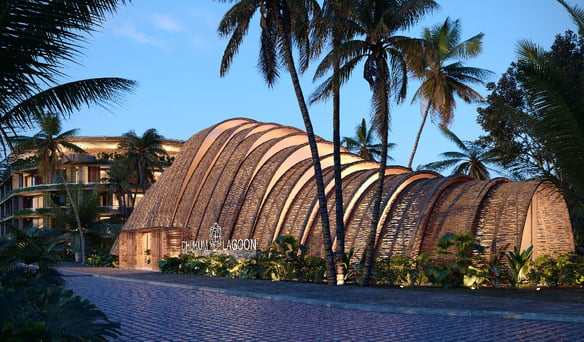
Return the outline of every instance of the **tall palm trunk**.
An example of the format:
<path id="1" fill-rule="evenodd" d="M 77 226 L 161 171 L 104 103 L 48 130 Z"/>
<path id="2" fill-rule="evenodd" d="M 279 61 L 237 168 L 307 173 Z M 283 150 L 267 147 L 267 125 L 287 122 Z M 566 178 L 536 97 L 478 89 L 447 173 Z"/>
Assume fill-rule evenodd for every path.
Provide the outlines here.
<path id="1" fill-rule="evenodd" d="M 324 189 L 324 184 L 319 155 L 314 132 L 310 117 L 295 65 L 290 42 L 291 42 L 289 30 L 285 28 L 284 22 L 290 23 L 286 10 L 280 10 L 280 19 L 277 24 L 282 42 L 284 53 L 284 58 L 290 74 L 297 99 L 304 123 L 307 135 L 312 158 L 316 182 L 319 205 L 319 210 L 322 223 L 322 235 L 326 258 L 327 282 L 330 285 L 336 285 L 335 264 L 334 255 L 332 249 L 332 241 L 330 231 L 330 225 L 327 208 L 327 202 Z"/>
<path id="2" fill-rule="evenodd" d="M 414 157 L 417 151 L 418 146 L 421 135 L 431 107 L 431 103 L 428 103 L 423 115 L 421 124 L 420 125 L 418 132 L 416 136 L 414 144 L 408 163 L 407 167 L 411 169 Z"/>
<path id="3" fill-rule="evenodd" d="M 116 191 L 115 193 L 117 198 L 120 211 L 123 218 L 126 219 L 128 218 L 127 207 L 125 198 L 125 194 L 120 192 L 121 191 Z"/>
<path id="4" fill-rule="evenodd" d="M 342 184 L 340 146 L 341 148 L 340 125 L 340 85 L 339 78 L 340 62 L 336 57 L 333 63 L 333 146 L 334 169 L 335 191 L 335 208 L 336 220 L 335 224 L 336 240 L 336 247 L 335 251 L 336 257 L 336 267 L 337 285 L 344 285 L 345 281 L 344 277 L 346 272 L 345 267 L 346 262 L 345 245 L 344 212 Z M 333 41 L 333 49 L 340 45 L 340 40 L 335 38 Z"/>
<path id="5" fill-rule="evenodd" d="M 387 100 L 379 101 L 381 108 L 376 111 L 376 115 L 381 114 L 380 127 L 379 126 L 382 141 L 380 161 L 378 172 L 378 178 L 371 221 L 371 224 L 366 246 L 364 266 L 364 273 L 362 282 L 362 286 L 369 286 L 371 274 L 373 270 L 374 261 L 376 252 L 375 248 L 376 244 L 377 230 L 380 221 L 381 211 L 381 204 L 383 196 L 384 182 L 387 159 L 388 149 L 389 111 Z M 384 99 L 388 99 L 388 84 L 384 81 L 379 84 L 381 88 L 380 93 L 383 93 Z"/>
<path id="6" fill-rule="evenodd" d="M 74 200 L 66 178 L 65 174 L 62 170 L 60 171 L 62 180 L 64 186 L 75 217 L 78 232 L 79 232 L 81 247 L 81 263 L 83 264 L 85 263 L 86 249 L 85 237 L 79 214 Z"/>

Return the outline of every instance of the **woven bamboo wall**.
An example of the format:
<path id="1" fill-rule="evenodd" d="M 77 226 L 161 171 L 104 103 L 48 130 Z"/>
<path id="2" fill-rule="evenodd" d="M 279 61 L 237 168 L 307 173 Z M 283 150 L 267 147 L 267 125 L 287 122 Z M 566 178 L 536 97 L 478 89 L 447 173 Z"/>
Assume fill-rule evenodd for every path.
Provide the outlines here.
<path id="1" fill-rule="evenodd" d="M 187 142 L 173 164 L 150 189 L 129 218 L 113 250 L 119 254 L 121 267 L 156 269 L 158 261 L 165 255 L 179 255 L 182 240 L 207 240 L 210 226 L 216 222 L 223 227 L 224 239 L 257 239 L 259 246 L 264 247 L 281 235 L 292 235 L 308 247 L 309 254 L 323 257 L 322 230 L 310 153 L 304 133 L 298 129 L 239 118 L 225 121 L 196 134 Z M 399 166 L 386 168 L 381 220 L 377 228 L 376 252 L 379 257 L 400 254 L 415 256 L 422 252 L 433 253 L 437 240 L 447 232 L 471 231 L 490 254 L 493 249 L 534 246 L 535 255 L 564 253 L 574 249 L 571 227 L 564 199 L 552 185 L 538 181 L 513 182 L 503 179 L 479 182 L 464 176 L 444 177 L 432 172 L 414 172 Z M 377 182 L 377 164 L 363 161 L 343 149 L 343 200 L 345 205 L 346 249 L 355 248 L 358 257 L 363 253 L 371 223 L 372 204 Z M 335 217 L 332 144 L 319 139 L 318 145 L 322 167 L 333 238 Z M 145 248 L 150 250 L 150 265 L 144 254 Z"/>

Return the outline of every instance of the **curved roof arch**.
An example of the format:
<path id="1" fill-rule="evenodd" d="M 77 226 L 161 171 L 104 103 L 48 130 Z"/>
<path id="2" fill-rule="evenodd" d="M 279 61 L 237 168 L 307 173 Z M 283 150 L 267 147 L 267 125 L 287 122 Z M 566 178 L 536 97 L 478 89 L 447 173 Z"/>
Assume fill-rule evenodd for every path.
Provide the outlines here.
<path id="1" fill-rule="evenodd" d="M 123 228 L 118 244 L 121 266 L 130 267 L 140 264 L 139 248 L 142 234 L 152 234 L 152 258 L 159 261 L 164 254 L 178 254 L 181 240 L 204 239 L 213 221 L 224 227 L 225 238 L 256 239 L 259 247 L 264 248 L 280 235 L 292 235 L 307 246 L 309 254 L 324 256 L 321 240 L 322 224 L 319 217 L 311 155 L 305 133 L 296 128 L 242 118 L 236 118 L 219 123 L 196 134 L 187 141 L 171 167 L 165 171 L 137 206 Z M 401 166 L 388 166 L 386 170 L 380 220 L 376 229 L 376 252 L 378 257 L 398 253 L 415 256 L 423 252 L 432 253 L 440 236 L 447 232 L 469 232 L 475 235 L 477 241 L 492 251 L 506 247 L 534 245 L 534 253 L 558 254 L 573 250 L 572 231 L 565 202 L 556 188 L 543 181 L 512 182 L 501 178 L 488 181 L 477 181 L 465 176 L 443 177 L 436 173 L 425 171 L 416 172 Z M 378 163 L 365 161 L 343 149 L 341 154 L 346 249 L 355 248 L 357 258 L 363 253 L 371 223 L 372 200 L 378 180 Z M 334 190 L 332 144 L 318 137 L 317 142 L 325 185 L 327 206 L 334 223 Z"/>

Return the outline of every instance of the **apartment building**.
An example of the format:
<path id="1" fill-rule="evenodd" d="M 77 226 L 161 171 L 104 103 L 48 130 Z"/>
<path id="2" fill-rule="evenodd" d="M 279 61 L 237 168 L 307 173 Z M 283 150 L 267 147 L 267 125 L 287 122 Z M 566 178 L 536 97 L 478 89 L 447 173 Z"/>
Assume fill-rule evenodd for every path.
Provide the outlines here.
<path id="1" fill-rule="evenodd" d="M 32 225 L 39 227 L 49 227 L 52 217 L 49 207 L 60 206 L 65 206 L 67 201 L 62 183 L 56 180 L 52 183 L 44 184 L 35 163 L 22 161 L 10 165 L 4 172 L 0 181 L 0 236 L 6 234 L 10 225 L 20 228 Z M 124 152 L 118 149 L 118 145 L 124 137 L 73 137 L 68 140 L 83 149 L 86 154 L 66 153 L 66 160 L 63 164 L 66 178 L 71 187 L 76 193 L 98 191 L 100 209 L 99 219 L 109 218 L 120 214 L 120 205 L 115 195 L 108 191 L 107 182 L 107 172 L 115 159 L 120 157 Z M 182 141 L 165 139 L 162 144 L 170 157 L 162 166 L 168 167 L 183 145 Z M 136 203 L 143 197 L 143 193 L 137 188 Z M 126 198 L 126 204 L 131 202 Z"/>

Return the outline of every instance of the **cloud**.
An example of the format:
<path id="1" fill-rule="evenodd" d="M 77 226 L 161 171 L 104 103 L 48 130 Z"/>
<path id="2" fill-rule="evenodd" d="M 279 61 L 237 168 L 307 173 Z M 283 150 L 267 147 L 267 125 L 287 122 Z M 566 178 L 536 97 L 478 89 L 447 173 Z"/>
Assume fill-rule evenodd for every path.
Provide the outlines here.
<path id="1" fill-rule="evenodd" d="M 161 41 L 154 38 L 139 30 L 132 25 L 128 23 L 124 23 L 123 25 L 118 27 L 113 30 L 117 35 L 128 38 L 136 42 L 141 44 L 150 45 L 158 48 L 165 49 L 166 45 Z"/>
<path id="2" fill-rule="evenodd" d="M 168 15 L 157 14 L 153 15 L 151 19 L 155 26 L 155 27 L 164 31 L 173 32 L 181 32 L 185 31 L 184 27 L 179 21 L 172 17 Z"/>

